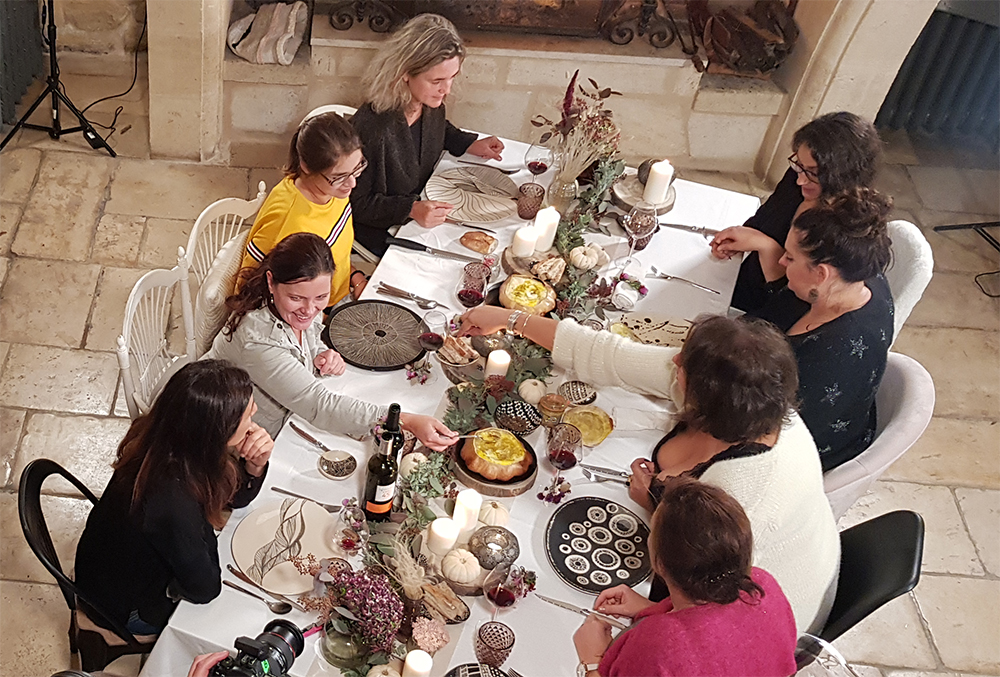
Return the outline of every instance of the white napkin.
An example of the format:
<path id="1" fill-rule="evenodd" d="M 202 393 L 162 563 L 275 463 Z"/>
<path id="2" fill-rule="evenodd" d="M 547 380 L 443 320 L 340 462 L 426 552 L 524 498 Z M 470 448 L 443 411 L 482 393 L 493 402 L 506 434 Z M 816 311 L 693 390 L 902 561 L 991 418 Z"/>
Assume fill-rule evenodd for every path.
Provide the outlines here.
<path id="1" fill-rule="evenodd" d="M 674 421 L 673 416 L 670 412 L 664 411 L 644 410 L 621 407 L 613 407 L 612 414 L 616 430 L 627 431 L 653 430 L 666 432 L 671 429 Z"/>
<path id="2" fill-rule="evenodd" d="M 621 280 L 615 287 L 612 294 L 611 299 L 612 304 L 617 308 L 623 311 L 631 311 L 635 306 L 639 298 L 639 292 L 635 289 L 627 282 Z"/>

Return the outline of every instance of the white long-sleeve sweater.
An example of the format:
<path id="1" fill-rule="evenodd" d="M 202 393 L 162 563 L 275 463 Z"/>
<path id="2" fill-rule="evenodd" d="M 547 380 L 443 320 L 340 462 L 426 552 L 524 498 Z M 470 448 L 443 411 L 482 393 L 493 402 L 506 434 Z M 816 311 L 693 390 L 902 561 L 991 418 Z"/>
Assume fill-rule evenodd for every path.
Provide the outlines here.
<path id="1" fill-rule="evenodd" d="M 750 521 L 754 540 L 754 565 L 771 573 L 778 582 L 792 606 L 799 632 L 816 632 L 823 626 L 832 605 L 839 570 L 840 542 L 832 512 L 823 490 L 822 473 L 818 454 L 810 433 L 798 415 L 793 412 L 773 448 L 766 453 L 713 463 L 700 479 L 723 489 L 741 503 Z M 611 385 L 639 393 L 674 399 L 679 407 L 673 358 L 679 349 L 638 344 L 608 332 L 596 332 L 569 320 L 560 321 L 555 337 L 553 357 L 555 365 L 574 370 L 581 379 L 596 386 Z"/>

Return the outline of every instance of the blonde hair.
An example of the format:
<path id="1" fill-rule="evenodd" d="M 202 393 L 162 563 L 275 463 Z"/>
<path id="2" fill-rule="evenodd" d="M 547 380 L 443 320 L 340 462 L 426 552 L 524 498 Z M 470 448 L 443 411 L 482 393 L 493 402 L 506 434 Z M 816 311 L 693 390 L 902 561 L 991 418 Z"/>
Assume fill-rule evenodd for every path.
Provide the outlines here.
<path id="1" fill-rule="evenodd" d="M 384 44 L 370 64 L 362 81 L 367 93 L 367 99 L 376 113 L 402 109 L 413 99 L 403 78 L 416 76 L 451 58 L 457 57 L 464 61 L 465 49 L 460 36 L 452 23 L 445 18 L 435 14 L 421 14 L 410 20 Z"/>

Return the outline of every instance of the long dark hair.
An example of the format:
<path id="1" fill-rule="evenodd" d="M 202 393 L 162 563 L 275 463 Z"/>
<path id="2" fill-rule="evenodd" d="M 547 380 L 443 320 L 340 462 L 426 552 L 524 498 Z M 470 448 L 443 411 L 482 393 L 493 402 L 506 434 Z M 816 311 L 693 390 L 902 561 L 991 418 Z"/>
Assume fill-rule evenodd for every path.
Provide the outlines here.
<path id="1" fill-rule="evenodd" d="M 827 114 L 814 119 L 795 132 L 792 144 L 793 153 L 802 145 L 808 146 L 818 166 L 817 176 L 824 195 L 830 195 L 859 187 L 872 187 L 881 162 L 882 152 L 882 143 L 872 123 L 852 113 L 842 111 Z"/>
<path id="2" fill-rule="evenodd" d="M 325 172 L 346 156 L 362 147 L 360 138 L 352 125 L 336 112 L 327 112 L 304 119 L 293 135 L 290 144 L 288 162 L 284 170 L 286 175 L 295 179 L 301 176 L 303 163 L 309 173 Z"/>
<path id="3" fill-rule="evenodd" d="M 253 385 L 247 372 L 223 360 L 204 360 L 188 364 L 171 377 L 147 413 L 134 421 L 120 445 L 114 467 L 135 478 L 131 505 L 133 510 L 137 509 L 151 490 L 178 478 L 202 506 L 206 519 L 219 529 L 224 525 L 223 510 L 231 502 L 240 481 L 239 461 L 228 449 L 228 442 L 235 433 L 252 395 Z"/>
<path id="4" fill-rule="evenodd" d="M 795 356 L 785 336 L 769 323 L 755 319 L 730 319 L 723 316 L 707 316 L 698 318 L 692 327 L 680 353 L 680 362 L 685 371 L 685 407 L 678 417 L 680 421 L 730 444 L 747 443 L 779 430 L 795 405 L 798 386 L 798 369 Z"/>
<path id="5" fill-rule="evenodd" d="M 314 279 L 323 274 L 333 275 L 335 267 L 330 248 L 324 239 L 312 233 L 295 233 L 278 242 L 257 267 L 243 268 L 240 272 L 241 283 L 238 292 L 228 297 L 225 304 L 231 313 L 222 333 L 230 339 L 247 313 L 262 307 L 270 296 L 267 277 L 269 271 L 275 284 L 285 284 Z"/>
<path id="6" fill-rule="evenodd" d="M 654 513 L 649 546 L 654 567 L 660 575 L 664 574 L 693 601 L 729 604 L 740 598 L 741 593 L 746 593 L 751 599 L 762 597 L 765 593 L 751 578 L 753 540 L 750 522 L 741 505 L 722 489 L 683 475 L 664 479 L 661 499 Z"/>
<path id="7" fill-rule="evenodd" d="M 841 278 L 847 282 L 856 282 L 868 279 L 886 270 L 892 261 L 891 240 L 888 233 L 887 217 L 891 207 L 891 199 L 873 189 L 857 188 L 822 200 L 814 207 L 801 213 L 791 226 L 800 234 L 799 245 L 813 264 L 826 263 L 836 268 Z"/>

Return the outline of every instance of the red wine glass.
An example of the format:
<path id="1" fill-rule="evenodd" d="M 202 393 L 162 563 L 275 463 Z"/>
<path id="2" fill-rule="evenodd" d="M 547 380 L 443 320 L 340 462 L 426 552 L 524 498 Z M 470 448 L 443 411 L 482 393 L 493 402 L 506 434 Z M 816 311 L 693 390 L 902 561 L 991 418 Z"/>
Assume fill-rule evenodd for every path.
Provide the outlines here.
<path id="1" fill-rule="evenodd" d="M 470 309 L 482 304 L 484 300 L 487 286 L 491 272 L 489 266 L 482 263 L 469 263 L 465 267 L 456 288 L 456 296 L 463 307 Z"/>
<path id="2" fill-rule="evenodd" d="M 535 182 L 536 177 L 546 172 L 553 162 L 552 150 L 542 145 L 532 144 L 525 153 L 525 163 L 528 170 L 532 175 L 532 182 Z"/>
<path id="3" fill-rule="evenodd" d="M 435 352 L 443 346 L 445 336 L 448 334 L 448 323 L 446 315 L 439 311 L 429 311 L 423 318 L 423 323 L 418 340 L 419 345 L 425 350 L 429 352 Z"/>
<path id="4" fill-rule="evenodd" d="M 518 566 L 510 564 L 501 564 L 496 567 L 486 576 L 483 586 L 484 594 L 493 607 L 492 618 L 495 620 L 498 610 L 513 607 L 517 601 L 518 597 L 515 590 L 511 584 L 512 574 L 517 572 Z"/>
<path id="5" fill-rule="evenodd" d="M 628 236 L 630 244 L 629 255 L 621 265 L 622 272 L 632 263 L 637 243 L 656 232 L 658 216 L 653 205 L 644 201 L 639 201 L 622 221 L 622 225 Z"/>
<path id="6" fill-rule="evenodd" d="M 555 493 L 556 486 L 560 472 L 573 468 L 582 458 L 583 453 L 582 436 L 581 432 L 577 427 L 567 423 L 558 423 L 549 428 L 547 445 L 548 451 L 548 459 L 555 469 L 555 474 L 553 479 L 550 493 Z"/>

